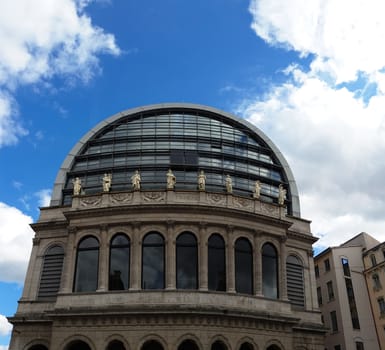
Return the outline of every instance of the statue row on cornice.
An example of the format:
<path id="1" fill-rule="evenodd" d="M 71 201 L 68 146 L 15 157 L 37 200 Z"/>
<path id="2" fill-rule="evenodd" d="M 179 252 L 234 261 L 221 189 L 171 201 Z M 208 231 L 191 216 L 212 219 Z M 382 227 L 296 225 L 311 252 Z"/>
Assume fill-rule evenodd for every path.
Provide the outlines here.
<path id="1" fill-rule="evenodd" d="M 131 177 L 132 189 L 135 191 L 140 191 L 141 185 L 141 178 L 140 174 L 137 169 Z M 174 190 L 176 182 L 176 178 L 171 169 L 169 169 L 166 175 L 167 183 L 167 190 Z M 102 180 L 103 184 L 103 192 L 109 192 L 111 188 L 112 180 L 112 174 L 105 173 Z M 201 170 L 197 177 L 198 187 L 198 191 L 205 191 L 206 181 L 206 176 L 203 170 Z M 81 180 L 78 176 L 72 181 L 73 185 L 73 195 L 78 195 L 82 194 L 82 189 Z M 278 190 L 278 204 L 283 205 L 286 199 L 287 190 L 280 183 Z M 230 175 L 226 175 L 225 181 L 226 193 L 233 193 L 232 179 Z M 253 192 L 253 198 L 259 199 L 261 194 L 261 182 L 257 180 L 254 187 Z"/>

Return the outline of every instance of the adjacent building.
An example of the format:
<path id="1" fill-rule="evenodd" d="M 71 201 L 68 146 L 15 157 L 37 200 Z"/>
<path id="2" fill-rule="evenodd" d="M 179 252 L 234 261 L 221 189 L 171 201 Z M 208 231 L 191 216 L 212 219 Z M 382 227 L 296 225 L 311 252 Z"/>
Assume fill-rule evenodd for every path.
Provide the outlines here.
<path id="1" fill-rule="evenodd" d="M 365 268 L 364 272 L 366 280 L 373 316 L 375 323 L 378 338 L 381 349 L 385 349 L 385 242 L 378 244 L 372 248 L 365 251 L 363 255 L 364 267 Z"/>
<path id="2" fill-rule="evenodd" d="M 269 138 L 258 129 L 244 120 L 210 107 L 190 104 L 160 104 L 123 111 L 105 120 L 87 133 L 71 150 L 60 168 L 54 185 L 50 207 L 41 208 L 39 220 L 32 226 L 36 233 L 22 296 L 16 314 L 9 318 L 14 327 L 9 350 L 303 350 L 324 350 L 324 330 L 316 296 L 312 244 L 317 240 L 311 234 L 309 221 L 301 217 L 297 187 L 290 168 L 282 154 Z M 353 270 L 349 278 L 356 278 Z M 364 339 L 370 335 L 359 334 Z"/>
<path id="3" fill-rule="evenodd" d="M 379 245 L 378 241 L 366 233 L 361 233 L 337 247 L 331 247 L 314 257 L 318 304 L 322 312 L 324 324 L 329 329 L 326 336 L 325 349 L 330 350 L 374 350 L 385 349 L 379 345 L 369 294 L 374 294 L 378 292 L 372 289 L 372 280 L 369 284 L 369 293 L 367 286 L 366 279 L 374 275 L 377 268 L 372 267 L 368 269 L 367 264 L 374 254 L 373 248 Z M 379 307 L 380 297 L 377 293 L 374 297 L 378 302 L 375 307 Z"/>

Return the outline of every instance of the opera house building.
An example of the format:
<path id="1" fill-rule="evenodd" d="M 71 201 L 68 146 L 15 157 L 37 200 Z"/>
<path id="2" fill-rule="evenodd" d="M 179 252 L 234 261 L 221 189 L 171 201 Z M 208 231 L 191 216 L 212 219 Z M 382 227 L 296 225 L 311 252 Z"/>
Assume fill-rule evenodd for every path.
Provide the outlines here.
<path id="1" fill-rule="evenodd" d="M 153 105 L 127 110 L 106 119 L 83 136 L 68 154 L 58 171 L 49 207 L 41 208 L 39 220 L 32 225 L 35 235 L 23 292 L 16 314 L 8 319 L 14 325 L 9 350 L 324 350 L 324 331 L 316 296 L 312 246 L 316 239 L 311 233 L 309 221 L 301 217 L 297 186 L 287 161 L 270 139 L 257 128 L 244 120 L 211 107 L 184 103 Z"/>

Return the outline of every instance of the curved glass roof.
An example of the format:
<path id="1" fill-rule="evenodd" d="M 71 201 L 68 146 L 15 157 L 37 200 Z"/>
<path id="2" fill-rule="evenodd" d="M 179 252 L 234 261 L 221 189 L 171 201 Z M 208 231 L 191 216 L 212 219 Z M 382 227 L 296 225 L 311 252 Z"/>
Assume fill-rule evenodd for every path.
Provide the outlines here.
<path id="1" fill-rule="evenodd" d="M 66 158 L 58 174 L 52 196 L 51 205 L 71 204 L 73 186 L 72 182 L 75 177 L 80 177 L 85 194 L 100 193 L 102 189 L 102 178 L 105 173 L 112 173 L 112 184 L 111 191 L 124 191 L 131 190 L 131 176 L 138 169 L 141 176 L 141 190 L 160 190 L 166 188 L 166 172 L 171 168 L 176 178 L 175 190 L 197 190 L 197 175 L 202 169 L 206 176 L 206 191 L 226 192 L 225 179 L 227 175 L 231 175 L 234 195 L 251 197 L 257 179 L 261 182 L 261 201 L 277 202 L 279 185 L 283 184 L 287 192 L 288 214 L 300 216 L 297 188 L 289 166 L 283 156 L 272 142 L 260 130 L 243 120 L 224 112 L 209 107 L 190 104 L 160 104 L 127 110 L 105 120 L 95 127 L 80 140 Z"/>

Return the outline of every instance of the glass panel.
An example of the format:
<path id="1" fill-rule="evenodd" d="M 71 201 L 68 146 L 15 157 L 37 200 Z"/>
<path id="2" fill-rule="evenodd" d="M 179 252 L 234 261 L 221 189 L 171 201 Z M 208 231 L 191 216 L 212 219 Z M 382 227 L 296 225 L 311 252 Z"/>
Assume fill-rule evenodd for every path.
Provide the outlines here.
<path id="1" fill-rule="evenodd" d="M 120 234 L 113 238 L 111 245 L 110 254 L 110 261 L 109 284 L 109 290 L 123 290 L 129 288 L 129 277 L 130 255 L 130 242 L 127 236 Z"/>
<path id="2" fill-rule="evenodd" d="M 208 286 L 209 290 L 220 291 L 226 291 L 226 277 L 225 244 L 223 239 L 219 234 L 214 234 L 210 236 L 208 243 Z"/>
<path id="3" fill-rule="evenodd" d="M 184 233 L 179 235 L 176 242 L 177 266 L 177 288 L 182 289 L 196 289 L 198 286 L 198 280 L 197 276 L 198 272 L 197 249 L 197 243 L 196 239 L 194 235 L 190 233 Z"/>
<path id="4" fill-rule="evenodd" d="M 273 245 L 268 243 L 263 246 L 262 251 L 262 263 L 263 285 L 263 296 L 270 298 L 278 298 L 278 274 L 277 255 L 276 251 Z"/>
<path id="5" fill-rule="evenodd" d="M 235 246 L 235 273 L 236 291 L 240 293 L 251 294 L 253 293 L 253 265 L 252 248 L 250 243 L 246 238 L 241 238 L 236 241 Z"/>
<path id="6" fill-rule="evenodd" d="M 150 233 L 145 237 L 143 241 L 142 262 L 142 289 L 164 289 L 164 239 L 160 234 L 156 233 Z"/>
<path id="7" fill-rule="evenodd" d="M 97 240 L 92 237 L 88 237 L 80 243 L 78 249 L 77 254 L 76 271 L 75 276 L 74 291 L 79 292 L 96 291 L 98 282 L 98 263 L 99 249 L 97 244 Z"/>

